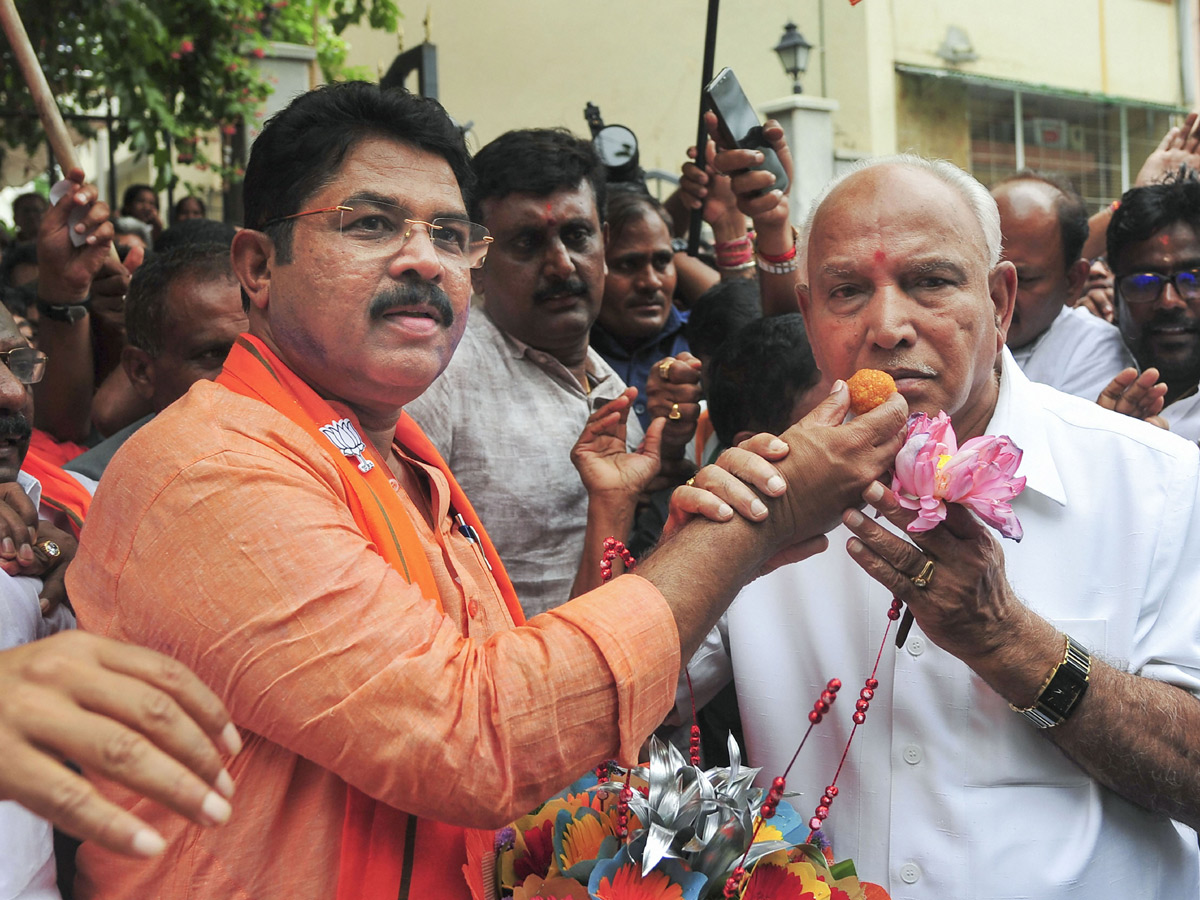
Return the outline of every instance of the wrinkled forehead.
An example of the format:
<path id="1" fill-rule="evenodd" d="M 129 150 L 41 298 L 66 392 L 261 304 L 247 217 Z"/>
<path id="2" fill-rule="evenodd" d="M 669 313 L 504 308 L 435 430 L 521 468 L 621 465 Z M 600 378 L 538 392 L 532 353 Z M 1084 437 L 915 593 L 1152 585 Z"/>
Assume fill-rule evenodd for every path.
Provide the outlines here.
<path id="1" fill-rule="evenodd" d="M 813 216 L 806 249 L 809 273 L 814 276 L 830 259 L 874 265 L 887 255 L 937 251 L 938 255 L 959 256 L 964 263 L 990 268 L 987 242 L 978 220 L 960 192 L 929 172 L 902 163 L 868 167 L 847 177 L 823 199 Z"/>

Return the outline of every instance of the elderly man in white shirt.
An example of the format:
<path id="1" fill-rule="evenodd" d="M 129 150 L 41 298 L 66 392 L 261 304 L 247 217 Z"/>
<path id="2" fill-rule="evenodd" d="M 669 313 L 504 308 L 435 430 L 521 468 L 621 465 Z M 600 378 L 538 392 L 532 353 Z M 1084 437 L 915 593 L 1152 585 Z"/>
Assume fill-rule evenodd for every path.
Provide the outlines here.
<path id="1" fill-rule="evenodd" d="M 864 877 L 883 883 L 895 898 L 1196 897 L 1200 891 L 1200 857 L 1194 828 L 1200 817 L 1200 528 L 1200 457 L 1195 446 L 1143 423 L 1027 380 L 1004 347 L 1017 285 L 1013 264 L 1000 261 L 1000 219 L 985 188 L 950 164 L 900 157 L 875 161 L 835 182 L 814 205 L 808 245 L 809 284 L 798 292 L 815 356 L 826 377 L 846 378 L 862 367 L 889 371 L 913 412 L 950 413 L 960 442 L 985 433 L 1007 433 L 1024 451 L 1025 491 L 1012 504 L 1026 531 L 1021 544 L 1004 544 L 963 508 L 953 506 L 946 522 L 919 536 L 899 531 L 912 517 L 881 484 L 866 493 L 887 522 L 848 510 L 826 553 L 776 571 L 749 586 L 728 613 L 733 664 L 751 762 L 769 779 L 785 769 L 806 726 L 809 706 L 831 676 L 857 691 L 872 672 L 893 595 L 906 602 L 916 621 L 901 651 L 885 646 L 874 700 L 837 781 L 841 790 L 823 827 L 838 856 L 852 856 Z M 810 812 L 838 767 L 854 712 L 838 705 L 808 742 L 787 782 Z M 745 168 L 744 151 L 727 151 L 717 163 L 724 169 Z"/>

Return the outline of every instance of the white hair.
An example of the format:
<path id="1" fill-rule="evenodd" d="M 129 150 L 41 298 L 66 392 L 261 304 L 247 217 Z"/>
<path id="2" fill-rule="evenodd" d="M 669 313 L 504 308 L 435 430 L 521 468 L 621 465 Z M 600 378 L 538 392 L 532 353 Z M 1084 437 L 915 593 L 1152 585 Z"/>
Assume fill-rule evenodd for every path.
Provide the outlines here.
<path id="1" fill-rule="evenodd" d="M 928 159 L 909 152 L 858 161 L 847 170 L 827 183 L 813 201 L 800 235 L 800 246 L 806 252 L 816 213 L 831 193 L 845 181 L 863 170 L 884 165 L 903 166 L 929 173 L 959 194 L 973 214 L 982 232 L 986 247 L 989 271 L 1000 262 L 1002 244 L 999 212 L 995 201 L 987 189 L 974 177 L 954 164 L 942 159 Z"/>

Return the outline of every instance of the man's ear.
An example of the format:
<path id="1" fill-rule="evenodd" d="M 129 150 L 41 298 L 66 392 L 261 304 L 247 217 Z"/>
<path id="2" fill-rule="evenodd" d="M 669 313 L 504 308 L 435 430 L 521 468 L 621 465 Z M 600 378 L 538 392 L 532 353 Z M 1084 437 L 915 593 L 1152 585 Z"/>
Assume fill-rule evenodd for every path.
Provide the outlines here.
<path id="1" fill-rule="evenodd" d="M 479 268 L 471 269 L 470 272 L 473 293 L 478 296 L 484 297 L 484 271 L 488 265 L 486 257 L 483 263 Z"/>
<path id="2" fill-rule="evenodd" d="M 1070 305 L 1084 294 L 1084 288 L 1090 269 L 1090 261 L 1080 258 L 1067 271 L 1067 304 Z"/>
<path id="3" fill-rule="evenodd" d="M 265 310 L 268 304 L 272 265 L 274 261 L 274 245 L 270 237 L 264 233 L 250 229 L 243 229 L 234 236 L 231 253 L 232 266 L 235 274 L 243 290 L 250 300 L 251 306 L 260 310 Z"/>
<path id="4" fill-rule="evenodd" d="M 810 318 L 811 302 L 811 290 L 808 284 L 798 283 L 795 288 L 798 302 L 798 306 L 807 326 Z"/>
<path id="5" fill-rule="evenodd" d="M 989 275 L 989 294 L 992 302 L 997 334 L 996 352 L 999 354 L 1006 341 L 1014 309 L 1017 286 L 1017 275 L 1015 267 L 1010 261 L 1000 261 Z"/>
<path id="6" fill-rule="evenodd" d="M 153 399 L 155 384 L 155 360 L 145 350 L 126 344 L 121 351 L 120 363 L 127 377 L 138 396 L 149 402 Z"/>

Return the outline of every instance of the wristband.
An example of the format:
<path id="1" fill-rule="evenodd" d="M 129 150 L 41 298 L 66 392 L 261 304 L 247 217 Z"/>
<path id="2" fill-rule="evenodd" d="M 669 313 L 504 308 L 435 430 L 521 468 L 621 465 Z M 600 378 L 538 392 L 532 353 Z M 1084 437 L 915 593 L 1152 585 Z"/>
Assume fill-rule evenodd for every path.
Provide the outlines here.
<path id="1" fill-rule="evenodd" d="M 720 261 L 717 262 L 717 268 L 721 271 L 744 271 L 755 267 L 755 261 L 752 259 L 745 259 L 747 260 L 734 264 L 725 264 Z"/>
<path id="2" fill-rule="evenodd" d="M 1066 634 L 1063 659 L 1054 669 L 1043 684 L 1033 705 L 1023 708 L 1010 705 L 1013 710 L 1020 713 L 1037 727 L 1042 729 L 1057 726 L 1071 716 L 1088 687 L 1092 657 L 1085 649 Z"/>
<path id="3" fill-rule="evenodd" d="M 781 275 L 791 273 L 798 270 L 799 266 L 793 247 L 793 252 L 791 257 L 787 261 L 779 263 L 773 263 L 766 260 L 761 254 L 757 256 L 756 264 L 759 269 L 769 274 Z"/>
<path id="4" fill-rule="evenodd" d="M 36 301 L 36 306 L 40 316 L 55 321 L 70 323 L 79 321 L 88 315 L 90 299 L 76 304 L 52 304 L 38 297 Z"/>

